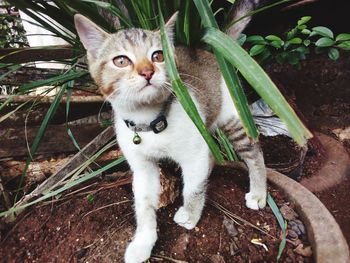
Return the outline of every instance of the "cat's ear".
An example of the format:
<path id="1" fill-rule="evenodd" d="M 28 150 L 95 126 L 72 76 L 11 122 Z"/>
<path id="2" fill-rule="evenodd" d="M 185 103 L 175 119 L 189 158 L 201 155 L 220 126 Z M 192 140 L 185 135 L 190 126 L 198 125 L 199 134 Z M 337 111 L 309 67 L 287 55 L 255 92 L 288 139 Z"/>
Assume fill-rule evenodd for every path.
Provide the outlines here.
<path id="1" fill-rule="evenodd" d="M 166 23 L 165 26 L 165 30 L 171 42 L 173 42 L 174 37 L 175 33 L 175 28 L 176 22 L 178 15 L 178 11 L 174 13 Z"/>
<path id="2" fill-rule="evenodd" d="M 82 43 L 85 48 L 90 54 L 94 56 L 98 51 L 105 40 L 108 36 L 108 33 L 103 30 L 89 19 L 77 13 L 74 17 L 75 26 L 80 39 Z"/>

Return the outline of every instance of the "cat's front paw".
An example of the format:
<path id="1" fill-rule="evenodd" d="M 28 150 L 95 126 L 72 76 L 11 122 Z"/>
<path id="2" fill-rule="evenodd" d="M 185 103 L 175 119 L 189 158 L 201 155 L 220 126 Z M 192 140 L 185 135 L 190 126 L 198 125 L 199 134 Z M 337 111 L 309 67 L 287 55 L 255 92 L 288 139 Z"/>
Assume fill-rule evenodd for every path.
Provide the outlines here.
<path id="1" fill-rule="evenodd" d="M 174 217 L 174 221 L 179 225 L 189 230 L 193 229 L 196 225 L 200 218 L 200 212 L 198 215 L 193 213 L 191 213 L 184 208 L 185 207 L 180 207 L 178 211 L 176 213 Z"/>
<path id="2" fill-rule="evenodd" d="M 124 260 L 125 258 L 125 263 L 141 263 L 145 261 L 150 258 L 152 249 L 153 246 L 148 245 L 146 240 L 145 240 L 142 245 L 142 242 L 134 241 L 131 242 L 128 246 L 125 253 Z"/>
<path id="3" fill-rule="evenodd" d="M 249 208 L 254 210 L 258 210 L 264 208 L 266 205 L 266 193 L 265 191 L 262 193 L 254 193 L 250 192 L 245 195 L 246 205 Z"/>

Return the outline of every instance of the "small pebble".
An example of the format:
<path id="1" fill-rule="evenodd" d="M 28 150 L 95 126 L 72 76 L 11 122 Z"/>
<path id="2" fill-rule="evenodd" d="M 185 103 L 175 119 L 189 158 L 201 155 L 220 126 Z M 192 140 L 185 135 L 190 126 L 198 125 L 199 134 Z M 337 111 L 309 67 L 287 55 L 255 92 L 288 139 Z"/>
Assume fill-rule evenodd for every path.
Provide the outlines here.
<path id="1" fill-rule="evenodd" d="M 76 254 L 76 258 L 79 259 L 83 258 L 85 255 L 88 249 L 87 248 L 83 248 L 79 250 Z"/>
<path id="2" fill-rule="evenodd" d="M 300 235 L 305 235 L 305 233 L 306 233 L 304 224 L 299 220 L 297 219 L 293 219 L 295 220 L 290 220 L 288 223 L 288 229 L 290 229 L 297 233 L 300 237 Z"/>
<path id="3" fill-rule="evenodd" d="M 226 262 L 222 256 L 220 255 L 212 255 L 210 258 L 210 262 L 213 263 L 226 263 Z"/>
<path id="4" fill-rule="evenodd" d="M 298 233 L 291 229 L 292 230 L 288 230 L 288 232 L 287 237 L 292 240 L 297 240 L 299 236 Z"/>
<path id="5" fill-rule="evenodd" d="M 289 206 L 286 204 L 284 204 L 280 209 L 282 216 L 287 220 L 292 220 L 296 219 L 297 215 L 298 216 L 296 212 Z"/>
<path id="6" fill-rule="evenodd" d="M 235 226 L 233 220 L 230 219 L 225 216 L 223 222 L 224 225 L 228 233 L 231 237 L 234 237 L 238 235 L 238 231 Z"/>
<path id="7" fill-rule="evenodd" d="M 298 254 L 304 257 L 311 257 L 312 253 L 312 251 L 311 246 L 306 246 L 305 248 L 303 244 L 301 244 L 297 246 L 293 251 Z"/>

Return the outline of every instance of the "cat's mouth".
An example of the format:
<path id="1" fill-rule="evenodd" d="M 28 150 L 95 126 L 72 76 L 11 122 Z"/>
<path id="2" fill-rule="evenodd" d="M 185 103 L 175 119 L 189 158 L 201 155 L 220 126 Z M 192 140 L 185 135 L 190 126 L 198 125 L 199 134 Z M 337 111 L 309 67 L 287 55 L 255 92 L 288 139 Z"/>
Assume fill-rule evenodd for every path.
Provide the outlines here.
<path id="1" fill-rule="evenodd" d="M 145 85 L 139 90 L 141 90 L 145 89 L 145 88 L 153 86 L 153 84 L 149 81 L 147 81 Z"/>

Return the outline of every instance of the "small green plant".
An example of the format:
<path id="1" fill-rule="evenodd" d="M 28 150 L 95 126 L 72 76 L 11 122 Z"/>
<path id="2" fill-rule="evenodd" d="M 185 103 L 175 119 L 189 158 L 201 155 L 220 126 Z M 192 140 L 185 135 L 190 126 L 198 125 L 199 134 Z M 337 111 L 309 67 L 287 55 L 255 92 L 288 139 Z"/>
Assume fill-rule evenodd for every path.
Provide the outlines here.
<path id="1" fill-rule="evenodd" d="M 89 193 L 86 197 L 86 198 L 88 202 L 89 204 L 90 202 L 90 204 L 94 202 L 95 198 L 94 195 L 90 194 Z"/>
<path id="2" fill-rule="evenodd" d="M 246 42 L 250 44 L 249 54 L 257 59 L 261 63 L 267 63 L 274 60 L 281 64 L 288 62 L 292 65 L 299 65 L 301 60 L 305 59 L 312 49 L 318 54 L 327 52 L 329 59 L 336 60 L 340 57 L 339 50 L 350 50 L 350 34 L 345 34 L 343 33 L 336 36 L 329 28 L 322 26 L 317 26 L 309 29 L 307 23 L 311 20 L 311 16 L 305 16 L 297 21 L 297 25 L 292 29 L 286 33 L 285 37 L 281 37 L 274 35 L 269 35 L 264 37 L 259 35 L 255 35 L 247 37 L 243 35 L 239 40 L 241 44 Z"/>
<path id="3" fill-rule="evenodd" d="M 0 6 L 0 48 L 16 48 L 26 46 L 28 45 L 25 35 L 25 31 L 22 25 L 21 20 L 16 10 L 11 6 L 6 3 Z"/>

